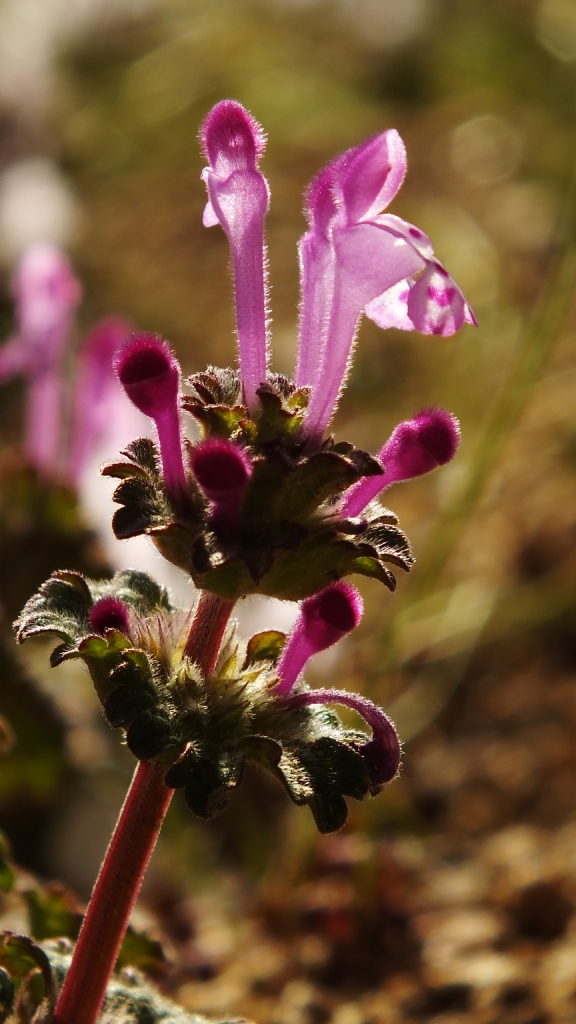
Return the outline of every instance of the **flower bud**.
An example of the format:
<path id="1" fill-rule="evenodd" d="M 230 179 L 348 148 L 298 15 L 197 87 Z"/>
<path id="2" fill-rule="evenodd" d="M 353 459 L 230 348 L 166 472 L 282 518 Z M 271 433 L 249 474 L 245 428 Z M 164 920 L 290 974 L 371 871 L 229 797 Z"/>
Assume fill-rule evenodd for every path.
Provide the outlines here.
<path id="1" fill-rule="evenodd" d="M 94 632 L 103 635 L 107 629 L 112 629 L 129 635 L 130 625 L 130 620 L 128 608 L 120 599 L 112 596 L 107 596 L 95 602 L 89 614 L 89 623 Z"/>
<path id="2" fill-rule="evenodd" d="M 302 605 L 300 615 L 288 640 L 278 666 L 279 682 L 273 691 L 277 695 L 284 695 L 290 692 L 309 658 L 313 655 L 333 645 L 358 625 L 363 612 L 363 603 L 359 592 L 349 583 L 339 582 L 329 586 L 316 595 L 304 601 Z"/>
<path id="3" fill-rule="evenodd" d="M 361 481 L 350 490 L 343 503 L 341 514 L 346 517 L 356 517 L 380 491 L 394 484 L 429 472 L 450 461 L 455 455 L 460 439 L 460 427 L 457 418 L 445 410 L 432 407 L 422 410 L 411 420 L 399 423 L 377 457 L 384 469 L 384 477 L 371 477 Z"/>
<path id="4" fill-rule="evenodd" d="M 119 350 L 115 358 L 115 370 L 128 397 L 139 410 L 154 420 L 157 429 L 165 481 L 173 499 L 178 500 L 186 484 L 182 452 L 179 405 L 180 381 L 180 367 L 168 344 L 159 337 L 144 333 L 132 335 Z"/>
<path id="5" fill-rule="evenodd" d="M 193 449 L 190 459 L 192 469 L 197 481 L 205 495 L 213 505 L 212 525 L 217 529 L 233 527 L 238 517 L 244 492 L 251 475 L 252 469 L 250 462 L 244 451 L 232 441 L 222 438 L 211 438 L 202 442 Z"/>

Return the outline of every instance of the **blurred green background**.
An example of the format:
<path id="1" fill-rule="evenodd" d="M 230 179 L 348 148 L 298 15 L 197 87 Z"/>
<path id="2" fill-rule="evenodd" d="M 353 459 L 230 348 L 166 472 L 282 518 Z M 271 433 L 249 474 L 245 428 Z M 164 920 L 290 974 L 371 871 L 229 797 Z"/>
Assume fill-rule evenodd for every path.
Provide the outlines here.
<path id="1" fill-rule="evenodd" d="M 570 826 L 576 804 L 576 368 L 574 286 L 576 278 L 576 4 L 573 0 L 257 0 L 3 0 L 0 4 L 0 320 L 6 337 L 12 324 L 11 273 L 22 247 L 36 237 L 49 237 L 67 248 L 85 288 L 77 336 L 98 317 L 116 311 L 172 341 L 187 373 L 234 360 L 234 319 L 225 234 L 203 228 L 198 125 L 213 103 L 228 95 L 245 103 L 269 134 L 263 168 L 273 191 L 268 223 L 274 369 L 290 374 L 294 363 L 298 296 L 297 240 L 303 231 L 302 194 L 310 178 L 327 160 L 371 134 L 395 126 L 408 144 L 408 177 L 391 211 L 422 226 L 474 309 L 480 324 L 446 340 L 361 325 L 354 367 L 333 428 L 338 435 L 375 452 L 399 420 L 435 402 L 461 418 L 463 440 L 455 462 L 430 477 L 396 488 L 385 496 L 414 545 L 417 565 L 392 596 L 370 581 L 362 586 L 367 611 L 358 633 L 311 668 L 309 682 L 363 691 L 390 711 L 406 744 L 403 775 L 376 800 L 351 808 L 351 825 L 340 839 L 316 845 L 312 822 L 258 775 L 248 780 L 225 817 L 206 828 L 175 801 L 151 870 L 147 898 L 165 922 L 186 919 L 196 954 L 174 987 L 188 1005 L 294 1024 L 361 1024 L 362 1019 L 403 1020 L 394 988 L 385 988 L 384 1010 L 360 1010 L 352 997 L 419 970 L 428 932 L 414 925 L 411 905 L 376 896 L 384 863 L 426 872 L 429 857 L 475 860 L 494 835 L 539 835 Z M 13 749 L 0 763 L 0 820 L 20 861 L 45 876 L 58 876 L 86 898 L 130 775 L 130 758 L 103 726 L 86 677 L 68 665 L 51 674 L 42 645 L 19 654 L 8 629 L 21 604 L 52 569 L 67 566 L 102 574 L 110 570 L 98 535 L 86 529 L 90 510 L 76 507 L 74 497 L 29 479 L 18 460 L 23 388 L 4 387 L 0 401 L 1 471 L 6 483 L 0 501 L 0 593 L 3 639 L 0 708 L 17 736 Z M 356 962 L 337 931 L 320 935 L 311 910 L 288 914 L 292 893 L 344 870 L 368 948 Z M 287 972 L 277 936 L 260 955 L 283 980 L 249 986 L 250 968 L 229 969 L 248 931 L 234 930 L 239 911 L 283 927 L 305 951 Z M 558 932 L 533 942 L 568 941 L 572 909 Z M 305 989 L 328 962 L 318 996 Z M 509 904 L 512 937 L 525 936 Z M 560 896 L 573 908 L 573 880 Z M 479 987 L 465 973 L 449 983 Z M 483 906 L 493 896 L 469 896 Z"/>

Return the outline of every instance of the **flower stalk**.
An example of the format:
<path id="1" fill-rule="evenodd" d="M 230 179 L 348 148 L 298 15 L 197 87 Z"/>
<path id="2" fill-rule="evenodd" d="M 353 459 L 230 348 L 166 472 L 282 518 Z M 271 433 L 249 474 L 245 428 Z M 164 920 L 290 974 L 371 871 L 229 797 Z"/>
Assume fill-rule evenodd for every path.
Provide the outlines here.
<path id="1" fill-rule="evenodd" d="M 106 992 L 106 986 L 113 970 L 133 907 L 173 793 L 164 783 L 165 766 L 152 760 L 144 760 L 138 764 L 97 880 L 56 1010 L 53 1024 L 95 1024 Z M 233 605 L 205 592 L 200 597 L 186 644 L 186 654 L 207 673 L 212 670 Z"/>

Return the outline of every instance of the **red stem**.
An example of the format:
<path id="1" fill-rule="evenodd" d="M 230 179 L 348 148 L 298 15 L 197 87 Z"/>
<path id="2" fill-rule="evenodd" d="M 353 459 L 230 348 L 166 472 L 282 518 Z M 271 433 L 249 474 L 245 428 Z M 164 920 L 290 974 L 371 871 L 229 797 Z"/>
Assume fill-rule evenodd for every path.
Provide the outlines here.
<path id="1" fill-rule="evenodd" d="M 53 1024 L 95 1024 L 106 992 L 107 984 L 115 964 L 129 919 L 173 792 L 164 785 L 165 766 L 153 761 L 142 761 L 138 765 L 98 877 L 83 923 L 70 967 L 56 1008 Z M 208 674 L 213 668 L 233 603 L 203 591 L 200 597 L 185 649 L 186 654 Z"/>

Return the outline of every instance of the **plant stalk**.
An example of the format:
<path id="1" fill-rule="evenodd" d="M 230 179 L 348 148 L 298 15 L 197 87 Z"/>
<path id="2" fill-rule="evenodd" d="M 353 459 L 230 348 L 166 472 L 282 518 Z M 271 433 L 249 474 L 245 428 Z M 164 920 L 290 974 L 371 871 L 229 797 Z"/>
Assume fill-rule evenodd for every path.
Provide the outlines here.
<path id="1" fill-rule="evenodd" d="M 165 766 L 152 760 L 139 762 L 115 829 L 91 897 L 71 963 L 55 1012 L 53 1024 L 95 1024 L 99 1015 L 109 979 L 115 965 L 127 924 L 173 793 L 164 784 Z M 207 673 L 213 669 L 224 631 L 234 604 L 203 591 L 199 599 L 184 652 Z"/>

